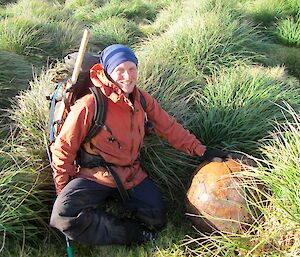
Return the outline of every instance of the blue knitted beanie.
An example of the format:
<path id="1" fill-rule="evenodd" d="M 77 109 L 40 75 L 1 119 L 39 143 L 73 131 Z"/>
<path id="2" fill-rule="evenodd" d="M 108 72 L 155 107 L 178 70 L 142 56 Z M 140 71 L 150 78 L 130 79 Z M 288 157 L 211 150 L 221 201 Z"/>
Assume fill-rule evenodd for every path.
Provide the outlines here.
<path id="1" fill-rule="evenodd" d="M 115 44 L 107 47 L 101 52 L 100 57 L 100 63 L 103 66 L 105 73 L 106 71 L 109 76 L 115 68 L 120 64 L 127 61 L 130 61 L 138 65 L 138 60 L 136 56 L 132 50 L 128 47 L 124 45 L 119 44 Z"/>

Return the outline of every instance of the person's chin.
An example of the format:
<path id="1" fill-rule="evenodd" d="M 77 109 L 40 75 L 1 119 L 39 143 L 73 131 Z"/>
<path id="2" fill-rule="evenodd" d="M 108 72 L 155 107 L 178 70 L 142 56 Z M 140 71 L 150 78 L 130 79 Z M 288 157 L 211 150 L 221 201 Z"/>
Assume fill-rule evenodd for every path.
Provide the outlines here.
<path id="1" fill-rule="evenodd" d="M 128 94 L 132 93 L 135 87 L 135 85 L 131 85 L 123 89 L 123 93 L 124 91 L 127 95 Z"/>

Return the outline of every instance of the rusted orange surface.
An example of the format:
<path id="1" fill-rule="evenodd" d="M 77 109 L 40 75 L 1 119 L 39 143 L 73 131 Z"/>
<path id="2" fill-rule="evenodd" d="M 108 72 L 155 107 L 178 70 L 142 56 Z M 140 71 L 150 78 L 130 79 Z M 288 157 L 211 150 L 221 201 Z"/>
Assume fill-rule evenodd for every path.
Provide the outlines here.
<path id="1" fill-rule="evenodd" d="M 190 216 L 194 224 L 201 230 L 209 231 L 218 230 L 226 232 L 236 233 L 245 226 L 245 223 L 249 223 L 251 219 L 247 206 L 245 195 L 237 178 L 237 174 L 243 170 L 241 164 L 233 160 L 229 160 L 225 162 L 211 162 L 200 165 L 192 178 L 191 184 L 187 193 L 187 198 L 186 205 L 188 213 L 196 215 L 197 216 Z"/>

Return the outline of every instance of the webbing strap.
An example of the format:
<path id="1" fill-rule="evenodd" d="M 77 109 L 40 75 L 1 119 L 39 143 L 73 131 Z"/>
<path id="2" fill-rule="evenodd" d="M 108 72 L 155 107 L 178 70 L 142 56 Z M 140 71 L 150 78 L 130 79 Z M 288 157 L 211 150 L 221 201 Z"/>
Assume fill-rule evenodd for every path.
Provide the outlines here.
<path id="1" fill-rule="evenodd" d="M 83 168 L 87 168 L 104 167 L 112 176 L 116 184 L 118 190 L 122 199 L 124 202 L 128 200 L 130 198 L 129 197 L 117 173 L 116 172 L 109 163 L 105 162 L 103 158 L 102 157 L 98 155 L 94 155 L 87 152 L 81 147 L 78 152 L 77 155 L 77 160 L 76 160 L 78 165 Z"/>
<path id="2" fill-rule="evenodd" d="M 124 203 L 125 202 L 129 200 L 129 198 L 128 194 L 123 185 L 118 175 L 112 167 L 106 164 L 106 168 L 110 173 L 112 175 L 117 186 L 117 188 L 121 197 Z"/>
<path id="3" fill-rule="evenodd" d="M 144 96 L 140 90 L 139 89 L 140 97 L 140 102 L 145 113 L 145 115 L 147 115 L 146 110 L 146 101 Z"/>
<path id="4" fill-rule="evenodd" d="M 103 93 L 94 86 L 93 86 L 89 88 L 92 93 L 94 96 L 95 105 L 95 109 L 93 121 L 90 129 L 86 137 L 82 143 L 86 143 L 90 141 L 100 130 L 104 125 L 105 117 L 106 119 L 107 107 L 107 100 Z"/>

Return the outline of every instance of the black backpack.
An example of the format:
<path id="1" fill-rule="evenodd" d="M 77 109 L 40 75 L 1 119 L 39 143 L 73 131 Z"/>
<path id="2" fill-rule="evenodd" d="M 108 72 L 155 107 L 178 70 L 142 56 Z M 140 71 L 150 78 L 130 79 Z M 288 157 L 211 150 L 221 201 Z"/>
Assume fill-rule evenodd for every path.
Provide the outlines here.
<path id="1" fill-rule="evenodd" d="M 60 132 L 65 120 L 58 117 L 57 112 L 63 100 L 65 104 L 65 110 L 66 114 L 70 111 L 70 107 L 74 104 L 76 100 L 91 92 L 93 94 L 95 102 L 95 111 L 91 127 L 83 143 L 89 142 L 99 131 L 104 126 L 107 110 L 107 99 L 93 84 L 90 79 L 90 68 L 94 65 L 99 62 L 99 55 L 97 54 L 85 53 L 80 72 L 76 84 L 71 87 L 72 96 L 69 102 L 65 97 L 67 92 L 66 87 L 67 77 L 58 84 L 53 93 L 46 98 L 51 101 L 50 108 L 50 114 L 48 126 L 48 136 L 51 143 L 53 143 Z M 66 66 L 66 70 L 70 73 L 72 73 L 74 68 L 78 52 L 75 52 L 67 55 L 64 59 Z M 140 94 L 140 101 L 145 114 L 145 126 L 148 131 L 148 126 L 151 126 L 147 119 L 145 98 L 141 92 Z"/>

